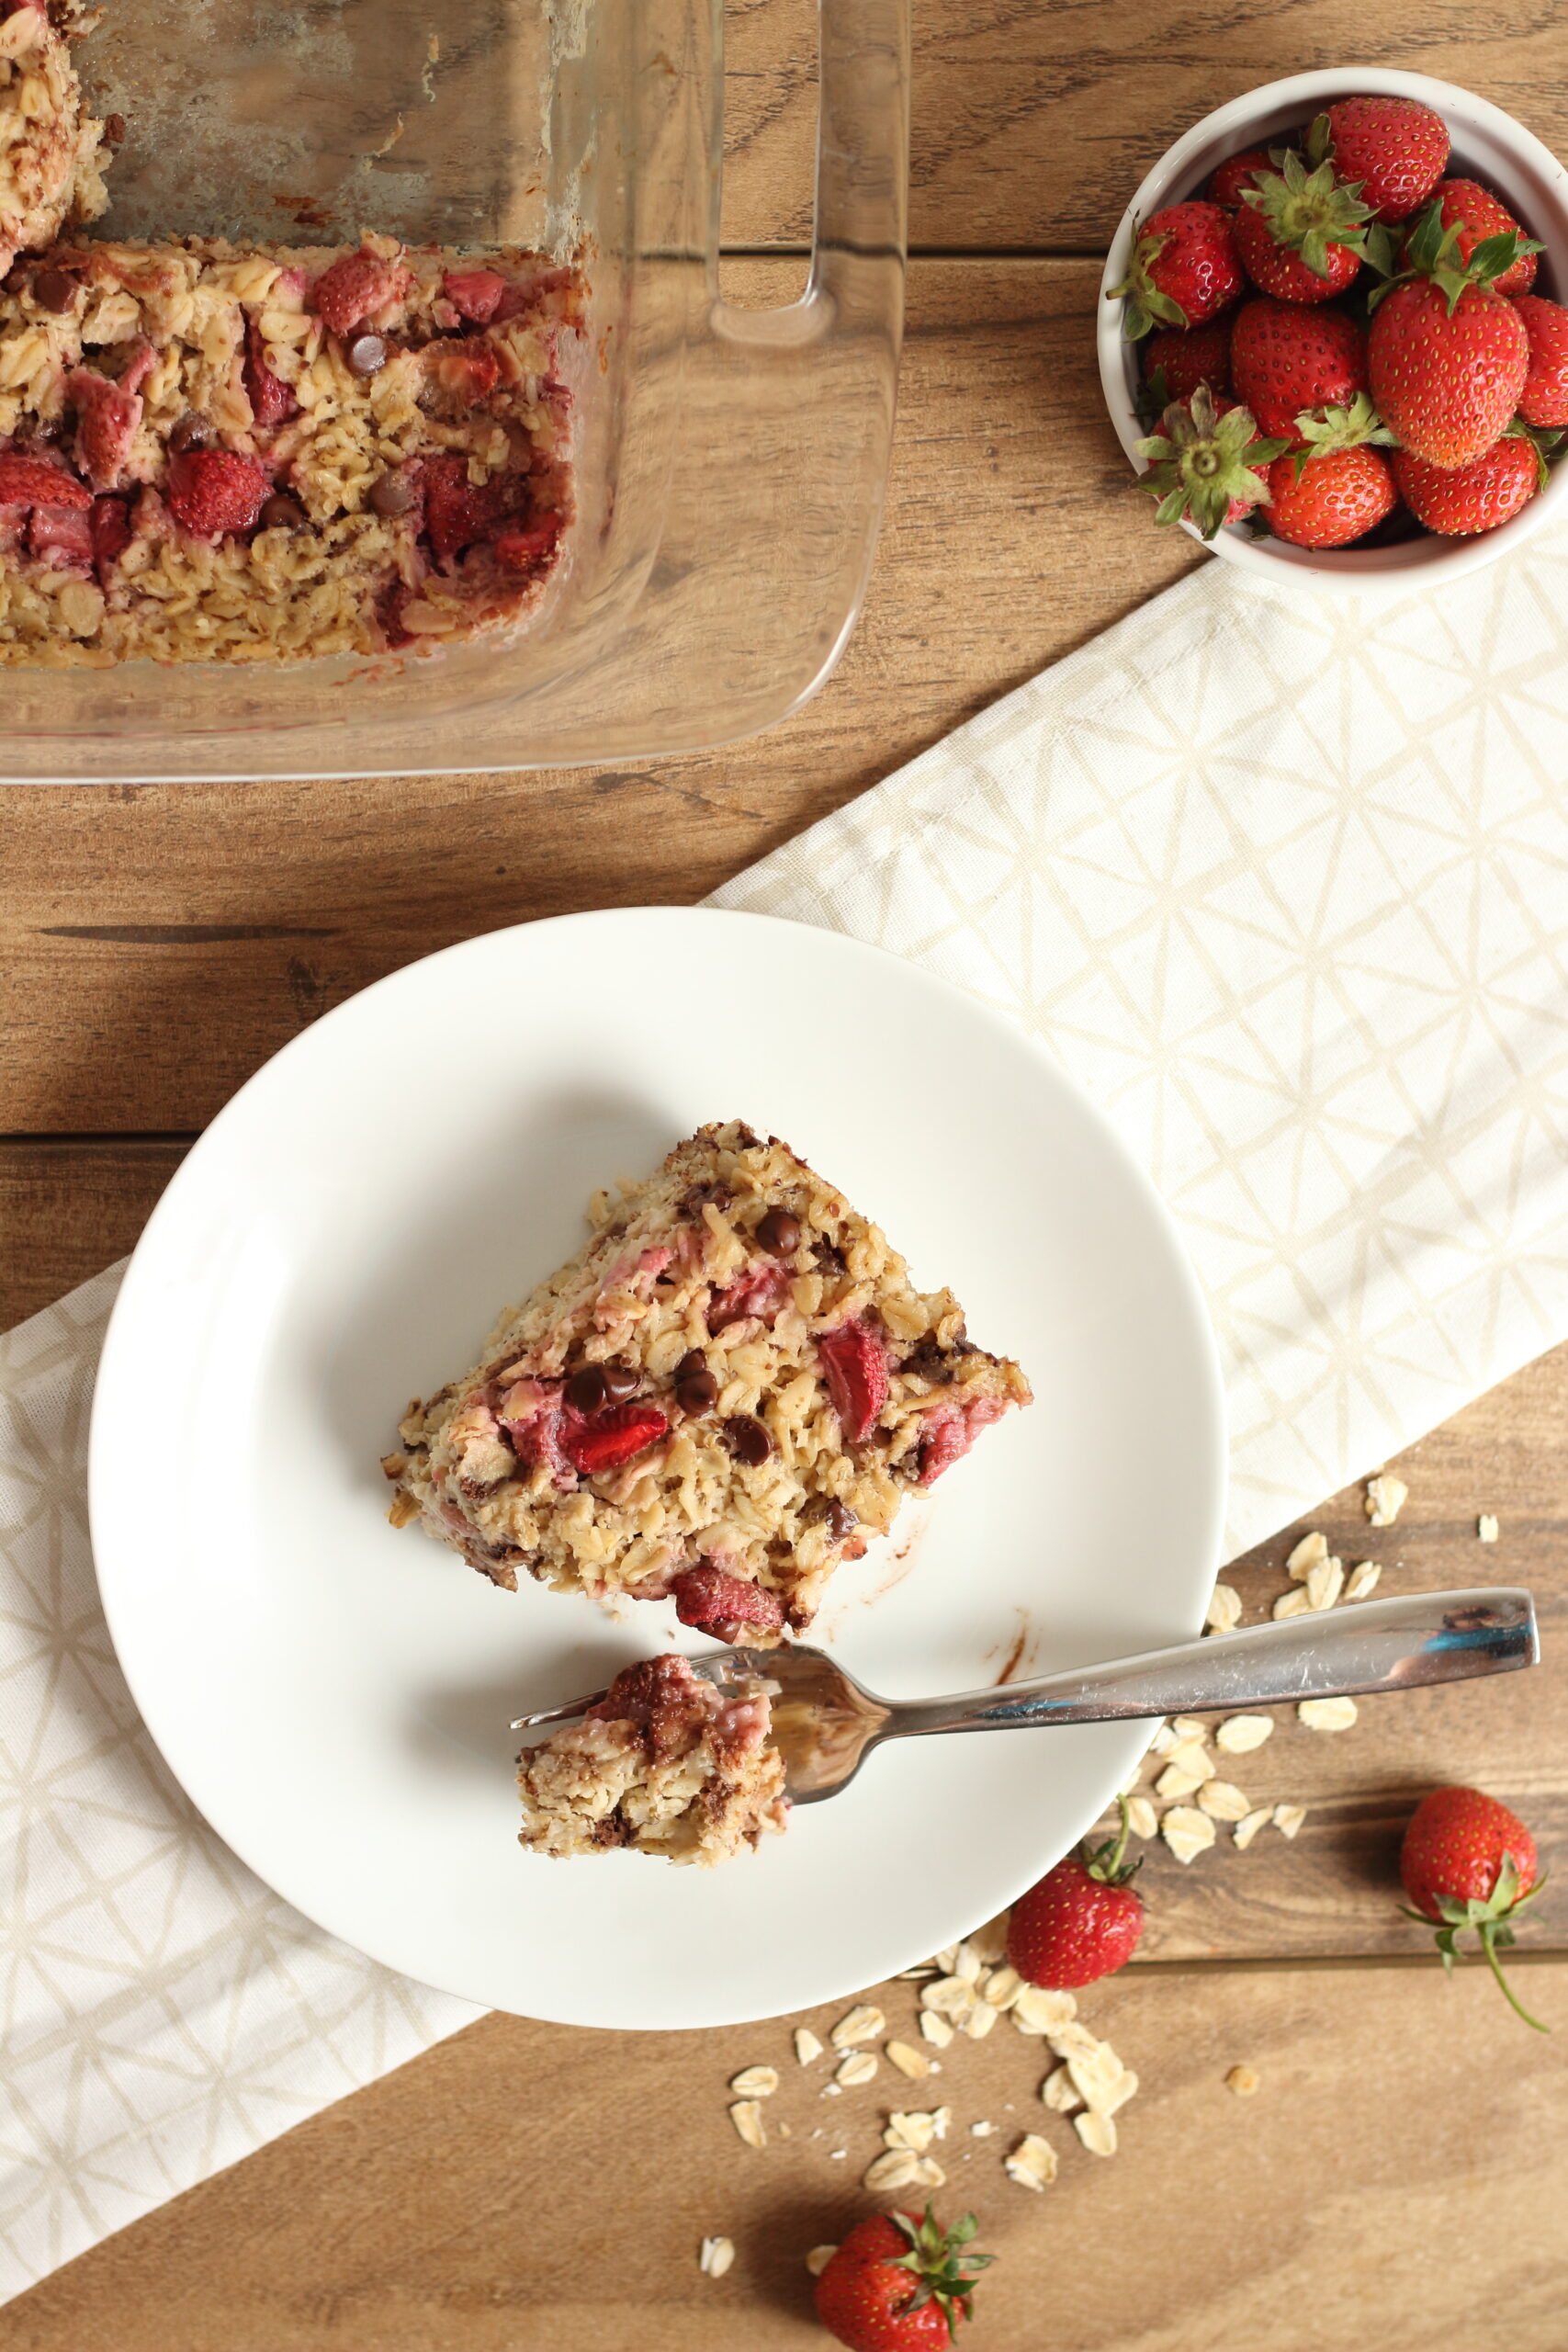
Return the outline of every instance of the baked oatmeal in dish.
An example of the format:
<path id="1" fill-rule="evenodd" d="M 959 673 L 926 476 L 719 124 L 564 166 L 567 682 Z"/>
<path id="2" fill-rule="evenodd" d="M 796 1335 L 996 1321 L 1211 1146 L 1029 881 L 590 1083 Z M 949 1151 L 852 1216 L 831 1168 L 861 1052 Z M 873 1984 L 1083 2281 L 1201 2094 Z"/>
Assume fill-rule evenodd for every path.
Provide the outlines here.
<path id="1" fill-rule="evenodd" d="M 101 172 L 108 159 L 104 143 L 104 125 L 82 111 L 80 88 L 68 45 L 75 31 L 73 15 L 57 7 L 54 21 L 39 0 L 0 0 L 0 275 L 4 275 L 18 253 L 45 247 L 67 224 L 98 218 L 107 204 Z"/>
<path id="2" fill-rule="evenodd" d="M 975 1346 L 952 1292 L 919 1293 L 886 1237 L 784 1144 L 736 1123 L 702 1127 L 645 1180 L 594 1197 L 592 1237 L 577 1255 L 495 1325 L 477 1367 L 410 1408 L 384 1470 L 397 1484 L 393 1523 L 416 1520 L 496 1584 L 515 1590 L 520 1571 L 557 1590 L 674 1600 L 681 1620 L 725 1641 L 765 1646 L 808 1624 L 835 1566 L 890 1528 L 905 1497 L 932 1485 L 986 1428 L 1031 1397 L 1021 1369 Z"/>
<path id="3" fill-rule="evenodd" d="M 518 1781 L 525 1817 L 519 1842 L 531 1850 L 560 1859 L 628 1847 L 680 1863 L 717 1864 L 786 1826 L 784 1763 L 770 1736 L 770 1702 L 762 1681 L 750 1677 L 728 1695 L 694 1673 L 686 1658 L 671 1654 L 639 1662 L 622 1671 L 590 1713 L 520 1756 Z"/>

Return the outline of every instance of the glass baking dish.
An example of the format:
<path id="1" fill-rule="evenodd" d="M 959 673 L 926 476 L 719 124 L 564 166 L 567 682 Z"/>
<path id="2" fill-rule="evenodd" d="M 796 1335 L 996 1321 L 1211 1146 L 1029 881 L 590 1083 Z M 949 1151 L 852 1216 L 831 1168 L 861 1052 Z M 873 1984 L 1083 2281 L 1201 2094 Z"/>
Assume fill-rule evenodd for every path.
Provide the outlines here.
<path id="1" fill-rule="evenodd" d="M 226 234 L 288 243 L 332 243 L 366 229 L 466 248 L 522 242 L 586 263 L 590 324 L 577 390 L 579 517 L 540 615 L 515 643 L 447 648 L 437 659 L 0 671 L 1 773 L 15 780 L 300 776 L 498 769 L 672 752 L 730 741 L 772 724 L 811 695 L 830 673 L 862 605 L 884 499 L 902 322 L 908 143 L 908 0 L 822 0 L 815 252 L 805 297 L 778 311 L 739 311 L 717 293 L 723 82 L 723 0 L 338 0 L 280 11 L 265 0 L 122 0 L 76 53 L 91 103 L 128 121 L 98 235 Z"/>

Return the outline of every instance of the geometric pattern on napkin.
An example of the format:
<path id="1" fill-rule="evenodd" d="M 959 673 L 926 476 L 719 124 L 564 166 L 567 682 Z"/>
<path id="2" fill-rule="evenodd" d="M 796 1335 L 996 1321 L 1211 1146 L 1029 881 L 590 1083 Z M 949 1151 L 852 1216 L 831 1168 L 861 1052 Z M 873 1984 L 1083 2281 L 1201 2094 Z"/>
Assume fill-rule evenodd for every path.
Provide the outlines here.
<path id="1" fill-rule="evenodd" d="M 1175 1213 L 1213 1313 L 1224 1362 L 1233 1481 L 1227 1553 L 1244 1551 L 1568 1334 L 1568 537 L 1557 533 L 1435 595 L 1345 603 L 1258 592 L 1213 562 L 719 891 L 715 902 L 851 932 L 956 981 L 1028 1029 L 1108 1113 Z"/>
<path id="2" fill-rule="evenodd" d="M 123 1270 L 114 1269 L 0 1340 L 0 2301 L 152 2208 L 429 2046 L 480 2012 L 390 1972 L 312 1926 L 262 1884 L 217 1838 L 175 1781 L 139 1718 L 115 1658 L 97 1598 L 85 1527 L 86 1425 L 102 1332 Z"/>

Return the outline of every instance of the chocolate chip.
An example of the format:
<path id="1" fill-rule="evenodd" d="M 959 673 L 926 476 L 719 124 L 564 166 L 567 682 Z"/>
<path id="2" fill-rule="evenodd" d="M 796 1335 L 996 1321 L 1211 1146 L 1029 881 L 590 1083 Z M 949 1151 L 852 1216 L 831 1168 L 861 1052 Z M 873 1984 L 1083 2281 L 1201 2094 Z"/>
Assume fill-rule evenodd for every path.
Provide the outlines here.
<path id="1" fill-rule="evenodd" d="M 386 363 L 387 346 L 384 339 L 378 334 L 367 334 L 356 336 L 347 347 L 345 354 L 346 364 L 355 375 L 367 378 L 379 371 Z"/>
<path id="2" fill-rule="evenodd" d="M 677 1382 L 689 1378 L 694 1374 L 707 1370 L 707 1360 L 702 1350 L 694 1349 L 686 1352 L 676 1366 L 674 1376 Z"/>
<path id="3" fill-rule="evenodd" d="M 209 430 L 204 419 L 188 413 L 175 423 L 168 435 L 168 447 L 175 454 L 185 454 L 207 446 L 209 439 Z"/>
<path id="4" fill-rule="evenodd" d="M 50 267 L 39 272 L 33 281 L 32 290 L 35 300 L 44 309 L 53 314 L 62 314 L 73 309 L 77 289 L 78 282 L 59 267 Z"/>
<path id="5" fill-rule="evenodd" d="M 701 1365 L 700 1359 L 698 1369 L 680 1376 L 676 1387 L 676 1397 L 682 1410 L 692 1417 L 701 1416 L 711 1410 L 717 1398 L 718 1385 L 715 1375 Z"/>
<path id="6" fill-rule="evenodd" d="M 369 492 L 369 503 L 379 515 L 389 518 L 407 514 L 415 504 L 416 493 L 412 483 L 400 475 L 388 472 L 381 475 L 372 486 Z"/>
<path id="7" fill-rule="evenodd" d="M 600 1410 L 607 1401 L 608 1387 L 604 1368 L 597 1364 L 586 1364 L 574 1373 L 567 1382 L 567 1394 L 570 1402 L 581 1413 L 589 1414 Z"/>
<path id="8" fill-rule="evenodd" d="M 641 1386 L 641 1376 L 635 1368 L 618 1360 L 611 1360 L 601 1366 L 607 1399 L 612 1404 L 618 1405 L 626 1402 L 637 1395 Z"/>
<path id="9" fill-rule="evenodd" d="M 756 1238 L 763 1249 L 773 1254 L 786 1255 L 793 1253 L 798 1246 L 801 1234 L 800 1219 L 785 1210 L 774 1208 L 769 1210 L 759 1222 L 756 1230 Z"/>
<path id="10" fill-rule="evenodd" d="M 261 527 L 265 529 L 296 529 L 304 526 L 307 518 L 303 509 L 298 501 L 288 494 L 280 492 L 268 497 L 262 508 L 260 517 Z"/>
<path id="11" fill-rule="evenodd" d="M 835 1543 L 843 1541 L 858 1523 L 857 1515 L 840 1500 L 834 1498 L 829 1501 L 825 1516 L 829 1534 Z"/>
<path id="12" fill-rule="evenodd" d="M 739 1415 L 728 1419 L 724 1424 L 724 1434 L 730 1450 L 740 1462 L 750 1466 L 759 1466 L 768 1460 L 773 1450 L 772 1437 L 763 1423 L 753 1415 Z"/>

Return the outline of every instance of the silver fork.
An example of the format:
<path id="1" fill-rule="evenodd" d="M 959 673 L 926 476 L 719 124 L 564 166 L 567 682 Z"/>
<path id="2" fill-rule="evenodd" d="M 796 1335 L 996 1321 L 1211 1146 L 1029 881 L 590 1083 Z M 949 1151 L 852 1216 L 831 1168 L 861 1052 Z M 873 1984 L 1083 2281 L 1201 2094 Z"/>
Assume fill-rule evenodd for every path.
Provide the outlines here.
<path id="1" fill-rule="evenodd" d="M 694 1670 L 725 1691 L 741 1676 L 761 1676 L 774 1687 L 773 1730 L 786 1767 L 786 1792 L 796 1804 L 824 1801 L 847 1786 L 873 1749 L 891 1738 L 1216 1712 L 1314 1698 L 1393 1691 L 1517 1669 L 1539 1663 L 1540 1645 L 1532 1597 L 1524 1589 L 1484 1588 L 1355 1604 L 1331 1614 L 1314 1613 L 1042 1678 L 925 1701 L 897 1702 L 876 1697 L 824 1652 L 809 1646 L 721 1649 L 692 1659 Z M 561 1707 L 515 1719 L 513 1729 L 533 1728 L 579 1717 L 606 1694 L 599 1690 Z"/>

